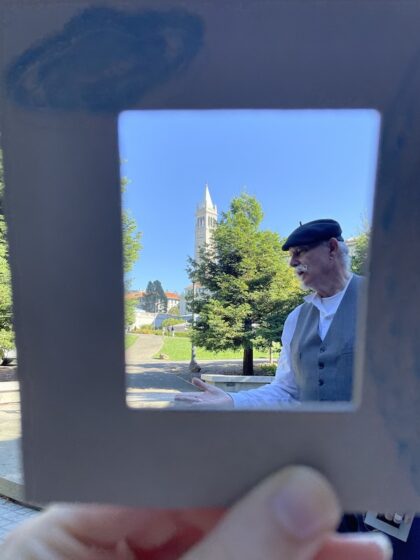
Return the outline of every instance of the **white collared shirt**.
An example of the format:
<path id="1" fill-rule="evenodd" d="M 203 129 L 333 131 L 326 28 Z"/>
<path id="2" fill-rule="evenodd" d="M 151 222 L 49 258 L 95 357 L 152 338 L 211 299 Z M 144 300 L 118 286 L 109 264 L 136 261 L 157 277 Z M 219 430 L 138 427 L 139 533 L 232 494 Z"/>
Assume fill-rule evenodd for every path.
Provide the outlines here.
<path id="1" fill-rule="evenodd" d="M 272 383 L 256 389 L 234 393 L 229 393 L 233 400 L 235 408 L 274 408 L 287 403 L 296 404 L 298 392 L 295 376 L 291 365 L 290 346 L 296 327 L 302 303 L 289 314 L 285 322 L 282 337 L 282 347 L 275 376 Z M 344 289 L 330 297 L 322 298 L 316 293 L 312 293 L 304 298 L 305 302 L 312 303 L 319 311 L 319 335 L 322 341 L 326 335 L 353 275 L 350 275 Z"/>

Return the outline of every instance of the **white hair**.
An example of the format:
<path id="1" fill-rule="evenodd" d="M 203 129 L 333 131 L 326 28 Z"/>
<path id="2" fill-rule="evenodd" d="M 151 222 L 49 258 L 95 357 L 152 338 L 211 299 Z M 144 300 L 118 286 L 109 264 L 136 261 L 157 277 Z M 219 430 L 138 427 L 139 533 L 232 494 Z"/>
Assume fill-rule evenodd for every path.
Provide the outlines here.
<path id="1" fill-rule="evenodd" d="M 340 262 L 343 268 L 346 273 L 351 273 L 351 258 L 347 244 L 343 241 L 337 241 L 339 250 L 338 253 L 339 262 Z M 325 240 L 322 244 L 329 245 L 329 240 Z"/>
<path id="2" fill-rule="evenodd" d="M 338 241 L 339 251 L 339 257 L 344 268 L 346 272 L 350 272 L 351 270 L 351 258 L 347 244 L 343 241 Z"/>

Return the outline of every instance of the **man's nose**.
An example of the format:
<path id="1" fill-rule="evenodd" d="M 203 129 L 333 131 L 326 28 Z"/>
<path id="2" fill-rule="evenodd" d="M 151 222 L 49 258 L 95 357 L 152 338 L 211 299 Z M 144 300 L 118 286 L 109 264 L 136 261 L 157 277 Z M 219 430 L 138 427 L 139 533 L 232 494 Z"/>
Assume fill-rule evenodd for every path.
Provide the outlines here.
<path id="1" fill-rule="evenodd" d="M 293 255 L 290 258 L 289 262 L 289 266 L 293 267 L 297 267 L 299 263 L 299 262 L 298 258 Z"/>

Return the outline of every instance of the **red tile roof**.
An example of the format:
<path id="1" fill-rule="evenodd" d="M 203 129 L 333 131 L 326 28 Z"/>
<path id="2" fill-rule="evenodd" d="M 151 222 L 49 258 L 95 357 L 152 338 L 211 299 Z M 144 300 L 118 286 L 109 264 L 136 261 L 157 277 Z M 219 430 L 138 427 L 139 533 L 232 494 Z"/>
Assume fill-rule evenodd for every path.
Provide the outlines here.
<path id="1" fill-rule="evenodd" d="M 128 299 L 140 299 L 144 296 L 145 292 L 144 290 L 140 290 L 138 291 L 133 291 L 126 294 L 125 297 Z M 168 299 L 180 301 L 180 297 L 178 293 L 166 291 L 165 294 Z"/>
<path id="2" fill-rule="evenodd" d="M 143 291 L 132 291 L 134 292 L 130 292 L 125 295 L 126 299 L 139 299 L 143 297 L 145 292 Z"/>
<path id="3" fill-rule="evenodd" d="M 165 294 L 168 299 L 176 300 L 180 300 L 180 296 L 177 293 L 171 292 L 166 291 Z"/>

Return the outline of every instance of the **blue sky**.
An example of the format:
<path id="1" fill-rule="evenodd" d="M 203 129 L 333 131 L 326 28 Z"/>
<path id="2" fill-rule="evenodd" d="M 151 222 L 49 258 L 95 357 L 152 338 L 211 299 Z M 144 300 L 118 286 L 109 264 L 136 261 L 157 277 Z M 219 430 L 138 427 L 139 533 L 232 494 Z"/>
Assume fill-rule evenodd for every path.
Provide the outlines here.
<path id="1" fill-rule="evenodd" d="M 144 289 L 149 280 L 160 280 L 165 290 L 181 292 L 190 283 L 185 271 L 187 255 L 193 256 L 196 206 L 203 200 L 205 184 L 209 185 L 211 197 L 219 212 L 228 210 L 230 201 L 244 191 L 258 199 L 264 211 L 263 229 L 270 229 L 285 237 L 302 222 L 329 217 L 337 219 L 342 226 L 345 238 L 358 234 L 364 219 L 371 217 L 380 121 L 379 115 L 371 110 L 276 111 L 272 110 L 220 110 L 214 111 L 128 111 L 121 114 L 119 121 L 119 143 L 122 162 L 121 173 L 132 181 L 123 197 L 123 204 L 136 220 L 142 235 L 142 248 L 139 260 L 129 275 L 132 289 Z"/>

